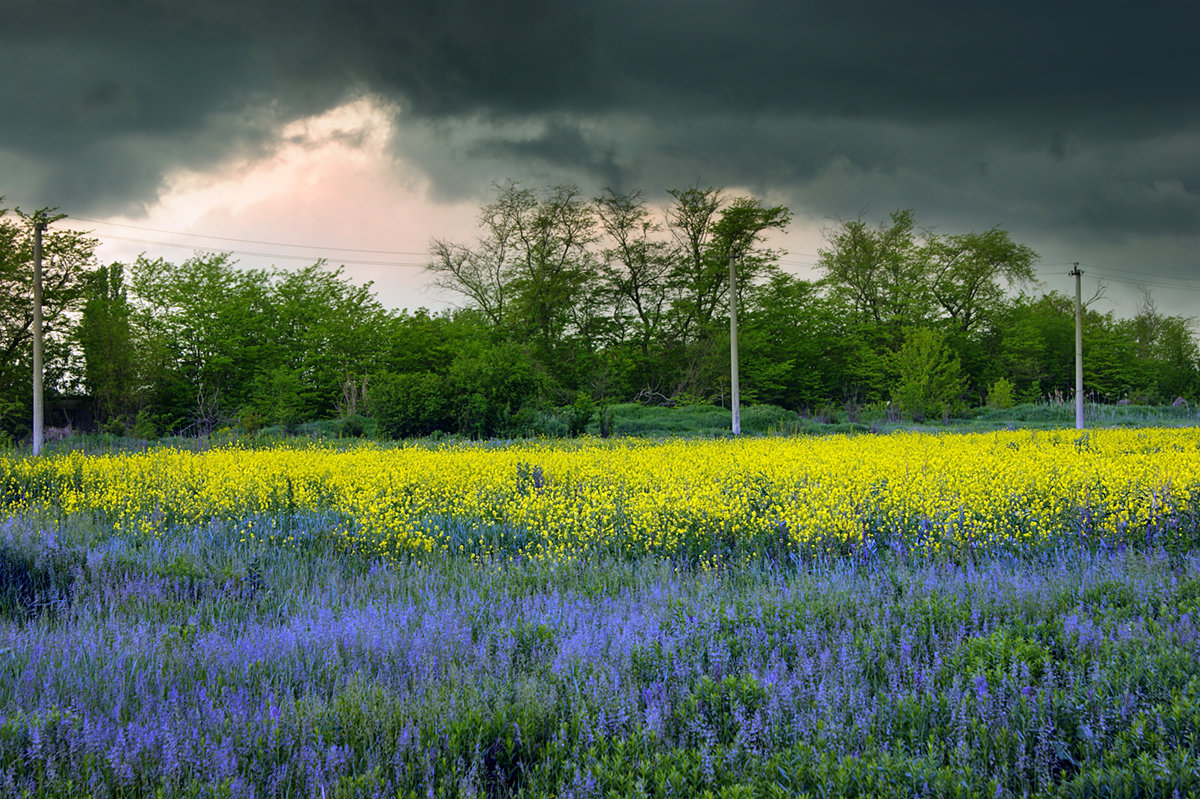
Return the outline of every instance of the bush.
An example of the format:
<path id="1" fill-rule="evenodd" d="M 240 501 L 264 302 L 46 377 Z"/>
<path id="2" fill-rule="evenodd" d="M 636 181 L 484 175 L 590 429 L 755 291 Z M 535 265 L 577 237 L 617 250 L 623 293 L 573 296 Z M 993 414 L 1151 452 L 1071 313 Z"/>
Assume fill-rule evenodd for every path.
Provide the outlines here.
<path id="1" fill-rule="evenodd" d="M 366 432 L 366 424 L 362 417 L 356 414 L 353 414 L 341 420 L 339 424 L 339 436 L 346 438 L 360 438 L 364 436 Z"/>
<path id="2" fill-rule="evenodd" d="M 519 345 L 502 344 L 479 352 L 459 355 L 450 366 L 447 393 L 452 399 L 451 412 L 456 421 L 459 432 L 477 438 L 481 437 L 522 435 L 530 431 L 537 422 L 536 408 L 542 382 L 529 355 Z"/>
<path id="3" fill-rule="evenodd" d="M 124 418 L 117 416 L 113 416 L 103 423 L 100 428 L 100 431 L 105 434 L 118 437 L 125 436 L 127 432 L 127 426 Z"/>
<path id="4" fill-rule="evenodd" d="M 266 425 L 266 421 L 259 411 L 251 407 L 245 407 L 240 413 L 238 419 L 239 426 L 244 433 L 251 435 L 255 434 Z"/>
<path id="5" fill-rule="evenodd" d="M 377 435 L 394 439 L 429 435 L 436 430 L 445 430 L 449 425 L 445 383 L 440 376 L 429 372 L 420 373 L 384 374 L 377 375 L 371 383 L 367 393 L 367 399 L 377 423 Z"/>
<path id="6" fill-rule="evenodd" d="M 599 435 L 604 438 L 608 438 L 613 435 L 614 427 L 614 412 L 612 406 L 605 405 L 599 410 L 598 421 Z"/>
<path id="7" fill-rule="evenodd" d="M 750 405 L 743 408 L 741 420 L 744 432 L 758 434 L 774 432 L 793 428 L 799 423 L 799 416 L 794 412 L 772 404 Z"/>
<path id="8" fill-rule="evenodd" d="M 927 328 L 909 328 L 905 334 L 905 341 L 901 349 L 892 356 L 892 367 L 899 378 L 893 389 L 892 398 L 897 407 L 916 421 L 922 421 L 929 415 L 947 415 L 958 409 L 966 383 L 959 359 L 950 348 L 941 332 Z"/>
<path id="9" fill-rule="evenodd" d="M 1006 410 L 1011 408 L 1015 405 L 1014 394 L 1014 386 L 1010 381 L 1003 377 L 997 379 L 988 392 L 987 403 L 989 407 L 1000 410 Z"/>
<path id="10" fill-rule="evenodd" d="M 586 392 L 580 391 L 570 409 L 568 424 L 571 437 L 577 437 L 583 434 L 595 411 L 595 407 L 591 398 Z"/>
<path id="11" fill-rule="evenodd" d="M 143 408 L 137 415 L 130 430 L 133 437 L 144 440 L 153 440 L 159 438 L 159 430 L 153 415 L 147 409 Z"/>

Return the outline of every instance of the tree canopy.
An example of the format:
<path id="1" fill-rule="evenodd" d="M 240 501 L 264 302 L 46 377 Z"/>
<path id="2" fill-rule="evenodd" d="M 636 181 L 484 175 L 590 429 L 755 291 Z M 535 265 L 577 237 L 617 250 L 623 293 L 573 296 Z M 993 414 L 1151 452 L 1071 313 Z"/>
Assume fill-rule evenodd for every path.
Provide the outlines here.
<path id="1" fill-rule="evenodd" d="M 461 308 L 438 313 L 384 309 L 370 284 L 357 284 L 322 260 L 301 269 L 244 269 L 228 254 L 199 253 L 178 263 L 142 257 L 129 264 L 96 265 L 93 237 L 53 225 L 46 238 L 47 384 L 52 396 L 88 402 L 99 426 L 141 434 L 204 433 L 223 425 L 292 427 L 305 420 L 372 414 L 391 435 L 426 435 L 440 430 L 478 436 L 579 431 L 582 415 L 609 402 L 729 404 L 729 302 L 739 303 L 742 397 L 799 411 L 878 402 L 915 418 L 940 416 L 966 406 L 1071 395 L 1075 343 L 1072 300 L 1056 292 L 1035 293 L 1034 252 L 1001 229 L 947 233 L 919 228 L 913 210 L 899 209 L 878 225 L 850 218 L 829 230 L 819 256 L 820 280 L 804 280 L 782 269 L 771 236 L 791 223 L 790 210 L 708 186 L 669 190 L 663 207 L 652 206 L 641 192 L 607 190 L 589 199 L 571 185 L 536 190 L 508 182 L 481 208 L 474 242 L 431 241 L 429 275 L 461 298 Z M 1132 319 L 1086 309 L 1085 389 L 1097 400 L 1161 402 L 1200 398 L 1200 353 L 1192 320 L 1161 314 L 1148 294 Z M 15 438 L 29 429 L 31 219 L 18 213 L 0 215 L 0 351 L 0 424 Z M 738 297 L 729 297 L 729 260 L 738 271 Z"/>

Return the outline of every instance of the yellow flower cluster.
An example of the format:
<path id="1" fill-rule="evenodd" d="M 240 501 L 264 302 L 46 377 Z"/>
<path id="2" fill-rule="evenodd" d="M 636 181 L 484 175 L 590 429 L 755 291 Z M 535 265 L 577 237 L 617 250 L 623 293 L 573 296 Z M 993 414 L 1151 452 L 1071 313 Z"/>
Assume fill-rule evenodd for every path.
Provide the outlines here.
<path id="1" fill-rule="evenodd" d="M 355 549 L 394 556 L 497 555 L 562 561 L 590 551 L 709 555 L 715 552 L 756 553 L 894 546 L 910 550 L 1035 545 L 1062 534 L 1115 541 L 1194 536 L 1200 498 L 1200 429 L 1144 429 L 1091 431 L 1017 431 L 964 435 L 900 434 L 872 436 L 649 442 L 636 440 L 386 447 L 249 449 L 229 447 L 196 454 L 169 449 L 99 456 L 72 454 L 43 458 L 0 457 L 0 484 L 9 514 L 38 511 L 66 518 L 85 513 L 124 534 L 163 535 L 182 525 L 268 520 L 265 527 L 243 526 L 246 537 L 284 528 L 308 517 Z"/>

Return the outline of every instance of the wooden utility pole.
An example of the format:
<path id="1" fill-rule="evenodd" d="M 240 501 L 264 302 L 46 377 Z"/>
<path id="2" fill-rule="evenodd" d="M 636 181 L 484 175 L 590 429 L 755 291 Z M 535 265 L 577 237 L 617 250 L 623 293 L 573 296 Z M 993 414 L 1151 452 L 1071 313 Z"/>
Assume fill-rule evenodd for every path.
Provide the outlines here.
<path id="1" fill-rule="evenodd" d="M 41 455 L 43 444 L 44 417 L 43 396 L 43 342 L 42 235 L 47 225 L 45 215 L 38 211 L 33 217 L 34 229 L 33 323 L 33 408 L 32 451 L 34 456 Z"/>
<path id="2" fill-rule="evenodd" d="M 729 259 L 730 287 L 729 289 L 730 319 L 731 385 L 732 432 L 735 436 L 741 434 L 739 379 L 738 346 L 737 295 L 736 256 L 731 251 Z"/>
<path id="3" fill-rule="evenodd" d="M 1073 271 L 1068 274 L 1075 276 L 1075 383 L 1076 429 L 1084 430 L 1083 385 L 1082 315 L 1081 284 L 1081 274 L 1078 262 L 1075 262 Z"/>

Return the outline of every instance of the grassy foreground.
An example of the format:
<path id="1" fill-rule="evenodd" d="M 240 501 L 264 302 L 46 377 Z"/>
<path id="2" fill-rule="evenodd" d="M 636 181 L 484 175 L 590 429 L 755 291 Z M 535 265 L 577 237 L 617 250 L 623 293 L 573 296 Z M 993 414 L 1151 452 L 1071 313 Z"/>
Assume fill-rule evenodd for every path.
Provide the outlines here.
<path id="1" fill-rule="evenodd" d="M 17 796 L 698 796 L 915 796 L 1184 796 L 1200 792 L 1200 560 L 1195 551 L 1196 432 L 1142 432 L 1011 448 L 1005 438 L 901 436 L 827 443 L 840 454 L 826 475 L 812 449 L 789 454 L 788 441 L 766 441 L 753 482 L 701 468 L 718 450 L 616 446 L 347 452 L 376 465 L 360 473 L 338 460 L 278 483 L 266 453 L 171 455 L 159 471 L 133 458 L 7 461 L 0 538 L 0 793 Z M 800 536 L 781 540 L 769 514 L 842 490 L 828 481 L 901 468 L 890 440 L 906 442 L 909 481 L 870 482 L 854 527 L 825 547 Z M 445 547 L 376 547 L 330 486 L 394 508 L 463 484 L 480 503 L 418 517 L 408 528 Z M 1021 474 L 1036 474 L 1055 514 L 1034 538 L 1018 503 L 980 504 L 990 493 L 957 487 L 958 508 L 944 509 L 957 468 L 993 464 L 1001 484 L 1019 488 Z M 586 504 L 593 494 L 626 503 L 597 540 L 574 535 L 571 550 L 537 545 L 566 523 L 547 509 Z M 658 492 L 686 535 L 645 548 L 629 496 Z M 389 493 L 361 493 L 388 458 L 411 459 L 426 482 L 383 479 Z M 488 540 L 458 551 L 445 533 L 452 518 L 490 524 Z M 1015 540 L 972 535 L 993 519 L 1014 519 Z M 273 462 L 298 469 L 321 452 L 279 450 Z M 690 478 L 683 490 L 653 470 L 673 462 Z M 911 513 L 901 522 L 873 510 L 901 500 Z M 714 485 L 729 512 L 717 514 L 702 488 Z M 610 468 L 584 468 L 620 455 L 622 483 Z M 912 536 L 933 530 L 942 547 L 916 545 Z M 821 492 L 798 489 L 819 474 L 827 481 Z M 1021 469 L 1000 455 L 1031 455 Z M 916 461 L 932 464 L 918 481 Z"/>

